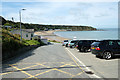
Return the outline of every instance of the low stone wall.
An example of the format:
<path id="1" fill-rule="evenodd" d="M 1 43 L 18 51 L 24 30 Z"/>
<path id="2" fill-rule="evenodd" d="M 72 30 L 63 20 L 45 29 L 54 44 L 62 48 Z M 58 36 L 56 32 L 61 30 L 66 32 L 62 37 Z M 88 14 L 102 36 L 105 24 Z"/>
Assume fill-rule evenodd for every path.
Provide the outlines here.
<path id="1" fill-rule="evenodd" d="M 32 46 L 24 47 L 18 50 L 11 53 L 7 52 L 9 53 L 6 53 L 2 54 L 2 61 L 7 61 L 7 60 L 16 56 L 24 53 L 32 49 L 39 47 L 41 45 L 34 45 Z"/>

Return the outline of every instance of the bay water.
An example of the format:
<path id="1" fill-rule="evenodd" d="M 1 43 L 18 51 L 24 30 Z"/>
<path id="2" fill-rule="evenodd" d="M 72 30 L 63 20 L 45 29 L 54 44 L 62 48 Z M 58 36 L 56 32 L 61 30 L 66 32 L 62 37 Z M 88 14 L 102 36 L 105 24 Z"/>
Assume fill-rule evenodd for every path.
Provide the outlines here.
<path id="1" fill-rule="evenodd" d="M 55 34 L 62 37 L 72 39 L 75 37 L 78 39 L 83 40 L 93 39 L 97 40 L 108 39 L 118 39 L 118 31 L 119 33 L 118 28 L 103 28 L 102 31 L 66 31 L 54 32 L 54 34 Z"/>

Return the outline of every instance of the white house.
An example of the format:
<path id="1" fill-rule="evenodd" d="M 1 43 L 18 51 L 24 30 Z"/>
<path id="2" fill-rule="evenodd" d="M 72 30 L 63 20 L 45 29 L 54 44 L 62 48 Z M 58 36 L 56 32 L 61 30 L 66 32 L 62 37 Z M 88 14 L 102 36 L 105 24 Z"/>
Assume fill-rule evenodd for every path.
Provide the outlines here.
<path id="1" fill-rule="evenodd" d="M 6 28 L 12 28 L 12 26 L 3 26 Z"/>
<path id="2" fill-rule="evenodd" d="M 34 29 L 22 29 L 22 38 L 23 38 L 27 40 L 32 40 L 32 38 L 34 35 Z M 11 33 L 16 34 L 20 34 L 21 36 L 20 31 L 21 30 L 15 30 L 11 31 Z"/>

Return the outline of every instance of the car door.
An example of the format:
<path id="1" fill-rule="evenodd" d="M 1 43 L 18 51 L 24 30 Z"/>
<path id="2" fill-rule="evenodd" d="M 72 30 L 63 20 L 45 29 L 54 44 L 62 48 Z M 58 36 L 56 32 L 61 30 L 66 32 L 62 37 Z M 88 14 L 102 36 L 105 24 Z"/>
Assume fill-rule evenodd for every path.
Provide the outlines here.
<path id="1" fill-rule="evenodd" d="M 118 47 L 116 41 L 108 41 L 108 47 L 107 47 L 109 51 L 113 52 L 111 53 L 117 54 L 118 52 Z"/>
<path id="2" fill-rule="evenodd" d="M 120 54 L 120 41 L 116 41 L 117 45 L 117 54 Z"/>

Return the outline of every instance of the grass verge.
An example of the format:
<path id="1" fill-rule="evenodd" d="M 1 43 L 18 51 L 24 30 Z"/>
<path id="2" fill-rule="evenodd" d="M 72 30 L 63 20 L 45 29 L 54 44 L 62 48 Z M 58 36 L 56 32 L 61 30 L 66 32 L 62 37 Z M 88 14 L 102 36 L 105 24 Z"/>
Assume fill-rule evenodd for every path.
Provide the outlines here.
<path id="1" fill-rule="evenodd" d="M 50 42 L 61 43 L 61 42 L 54 40 L 50 40 L 47 42 Z"/>

